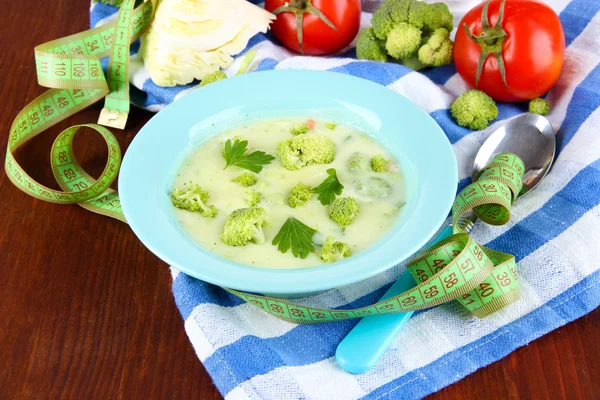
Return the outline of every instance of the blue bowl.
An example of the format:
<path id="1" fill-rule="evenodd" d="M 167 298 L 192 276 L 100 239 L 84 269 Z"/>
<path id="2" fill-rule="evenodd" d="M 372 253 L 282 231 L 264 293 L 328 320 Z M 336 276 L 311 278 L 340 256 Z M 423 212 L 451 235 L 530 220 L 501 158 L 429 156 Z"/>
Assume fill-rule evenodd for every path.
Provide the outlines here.
<path id="1" fill-rule="evenodd" d="M 249 292 L 288 296 L 321 291 L 354 283 L 378 274 L 403 261 L 420 249 L 440 227 L 450 210 L 457 187 L 457 166 L 453 150 L 444 133 L 431 117 L 408 99 L 373 82 L 338 73 L 301 70 L 282 70 L 250 73 L 211 84 L 176 101 L 154 116 L 139 132 L 126 152 L 119 178 L 120 199 L 125 216 L 134 232 L 146 247 L 167 263 L 196 278 L 221 286 Z M 257 118 L 311 116 L 354 126 L 384 144 L 397 159 L 406 180 L 407 200 L 394 227 L 384 238 L 370 248 L 340 262 L 318 267 L 298 269 L 268 269 L 241 265 L 204 249 L 187 235 L 176 219 L 168 197 L 177 170 L 190 151 L 212 136 L 241 123 Z"/>

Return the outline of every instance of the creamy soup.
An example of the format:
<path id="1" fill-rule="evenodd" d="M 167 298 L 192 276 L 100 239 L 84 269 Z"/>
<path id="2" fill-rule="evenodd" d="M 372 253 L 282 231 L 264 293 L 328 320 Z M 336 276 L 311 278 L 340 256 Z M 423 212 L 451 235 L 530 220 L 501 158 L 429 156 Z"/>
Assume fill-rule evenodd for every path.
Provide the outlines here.
<path id="1" fill-rule="evenodd" d="M 185 188 L 184 183 L 191 182 L 196 183 L 211 194 L 208 203 L 219 210 L 215 218 L 205 218 L 198 213 L 175 209 L 174 211 L 184 230 L 203 247 L 217 254 L 242 264 L 268 268 L 296 268 L 309 267 L 325 264 L 318 255 L 320 247 L 316 246 L 316 254 L 311 253 L 304 259 L 294 257 L 291 251 L 282 254 L 271 242 L 289 216 L 294 217 L 319 232 L 321 240 L 314 239 L 316 243 L 322 242 L 323 237 L 332 236 L 350 246 L 352 254 L 356 254 L 370 247 L 384 236 L 393 226 L 404 203 L 404 185 L 403 178 L 392 156 L 383 145 L 352 127 L 339 124 L 330 130 L 325 121 L 316 121 L 315 127 L 306 134 L 322 134 L 332 139 L 336 147 L 335 157 L 332 163 L 308 165 L 298 170 L 288 170 L 283 167 L 277 155 L 277 145 L 281 140 L 294 137 L 289 130 L 302 124 L 306 119 L 289 118 L 256 121 L 235 127 L 206 141 L 191 153 L 181 166 L 174 183 L 174 188 Z M 335 168 L 339 180 L 344 186 L 341 196 L 351 196 L 357 199 L 360 205 L 360 212 L 351 225 L 343 228 L 329 218 L 328 206 L 323 206 L 317 199 L 316 195 L 303 206 L 291 208 L 288 203 L 288 192 L 298 181 L 315 188 L 328 177 L 326 169 Z M 228 215 L 234 210 L 249 207 L 244 196 L 249 189 L 261 192 L 262 199 L 258 207 L 263 207 L 272 222 L 263 229 L 267 241 L 262 244 L 249 243 L 244 246 L 229 246 L 220 239 Z M 257 174 L 258 183 L 250 187 L 244 187 L 232 180 L 247 170 L 234 166 L 224 169 L 225 163 L 222 153 L 224 143 L 236 136 L 248 141 L 248 153 L 259 150 L 274 156 L 274 160 Z M 370 170 L 358 175 L 348 171 L 347 162 L 354 153 L 360 153 L 370 158 L 379 154 L 392 161 L 390 171 L 377 173 Z M 392 186 L 387 198 L 374 199 L 361 194 L 357 189 L 358 181 L 370 177 L 382 178 Z"/>

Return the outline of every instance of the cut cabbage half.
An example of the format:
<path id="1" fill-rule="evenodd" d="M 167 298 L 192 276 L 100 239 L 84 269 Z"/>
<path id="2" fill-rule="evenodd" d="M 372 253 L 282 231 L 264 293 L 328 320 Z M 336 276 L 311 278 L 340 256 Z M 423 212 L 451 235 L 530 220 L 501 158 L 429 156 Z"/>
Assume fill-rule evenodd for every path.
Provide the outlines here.
<path id="1" fill-rule="evenodd" d="M 154 83 L 160 86 L 171 86 L 188 84 L 195 79 L 199 80 L 216 71 L 229 67 L 233 61 L 233 56 L 245 49 L 250 38 L 260 32 L 265 33 L 275 16 L 261 8 L 243 0 L 159 0 L 154 20 L 150 27 L 142 37 L 140 52 L 150 76 Z"/>

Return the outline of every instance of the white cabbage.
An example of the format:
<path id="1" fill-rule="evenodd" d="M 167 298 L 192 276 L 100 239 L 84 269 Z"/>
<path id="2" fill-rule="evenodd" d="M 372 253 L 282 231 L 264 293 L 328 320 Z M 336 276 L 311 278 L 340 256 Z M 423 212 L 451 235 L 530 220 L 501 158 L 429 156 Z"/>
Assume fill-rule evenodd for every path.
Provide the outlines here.
<path id="1" fill-rule="evenodd" d="M 229 67 L 233 61 L 233 56 L 245 49 L 250 38 L 260 32 L 264 33 L 268 30 L 271 20 L 275 18 L 271 13 L 244 0 L 159 0 L 154 20 L 142 37 L 140 53 L 151 78 L 158 86 L 171 86 L 188 84 L 195 79 L 200 80 L 217 70 Z"/>

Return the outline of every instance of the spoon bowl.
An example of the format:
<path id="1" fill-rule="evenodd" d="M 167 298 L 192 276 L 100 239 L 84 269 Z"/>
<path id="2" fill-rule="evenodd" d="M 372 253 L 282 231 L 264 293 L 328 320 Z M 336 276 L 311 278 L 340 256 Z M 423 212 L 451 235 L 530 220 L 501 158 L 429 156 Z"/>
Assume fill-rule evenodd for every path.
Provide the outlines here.
<path id="1" fill-rule="evenodd" d="M 522 196 L 528 193 L 540 183 L 549 171 L 554 160 L 556 143 L 554 131 L 549 121 L 541 115 L 528 113 L 511 120 L 491 134 L 481 147 L 476 156 L 473 167 L 473 179 L 497 154 L 508 152 L 519 156 L 525 165 L 525 171 L 523 179 L 523 189 L 518 196 Z"/>

